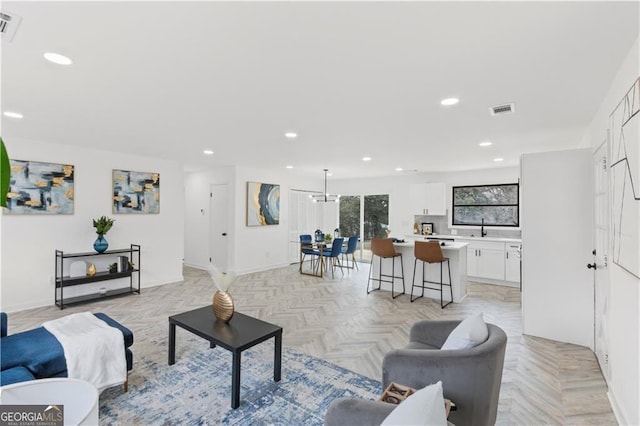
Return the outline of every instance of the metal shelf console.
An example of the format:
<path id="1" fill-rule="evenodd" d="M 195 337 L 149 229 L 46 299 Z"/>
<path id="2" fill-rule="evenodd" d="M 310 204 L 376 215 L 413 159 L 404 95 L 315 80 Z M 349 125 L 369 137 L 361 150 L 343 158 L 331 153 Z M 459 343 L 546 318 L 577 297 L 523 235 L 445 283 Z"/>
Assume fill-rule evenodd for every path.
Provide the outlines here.
<path id="1" fill-rule="evenodd" d="M 62 310 L 66 306 L 88 302 L 94 300 L 116 297 L 135 293 L 140 294 L 141 246 L 136 244 L 131 244 L 129 249 L 120 249 L 108 250 L 102 253 L 93 252 L 73 253 L 65 253 L 60 250 L 55 250 L 55 284 L 54 303 Z M 115 272 L 104 271 L 98 272 L 94 275 L 74 276 L 65 275 L 65 262 L 69 259 L 80 258 L 105 257 L 116 257 L 123 256 L 128 259 L 126 270 Z M 117 279 L 129 277 L 129 286 L 105 291 L 64 298 L 64 288 L 73 286 Z M 133 267 L 128 265 L 133 263 Z"/>

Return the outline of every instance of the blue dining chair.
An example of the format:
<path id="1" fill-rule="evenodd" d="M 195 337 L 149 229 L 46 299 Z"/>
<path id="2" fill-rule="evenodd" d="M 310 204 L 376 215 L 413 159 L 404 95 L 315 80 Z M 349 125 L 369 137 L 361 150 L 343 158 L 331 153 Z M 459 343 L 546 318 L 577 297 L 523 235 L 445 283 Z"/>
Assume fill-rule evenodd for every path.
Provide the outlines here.
<path id="1" fill-rule="evenodd" d="M 346 250 L 342 254 L 342 256 L 345 261 L 345 266 L 343 267 L 350 269 L 354 269 L 354 268 L 359 270 L 355 257 L 355 252 L 357 248 L 359 237 L 357 236 L 351 236 L 348 240 Z M 351 257 L 352 264 L 353 265 L 349 266 L 349 254 Z"/>
<path id="2" fill-rule="evenodd" d="M 327 259 L 331 259 L 332 273 L 332 278 L 334 278 L 334 273 L 335 267 L 340 267 L 343 275 L 344 275 L 343 267 L 340 262 L 339 257 L 342 253 L 342 247 L 344 242 L 344 238 L 340 237 L 334 239 L 330 250 L 328 249 L 323 250 L 323 256 Z"/>
<path id="3" fill-rule="evenodd" d="M 313 237 L 309 234 L 302 234 L 299 236 L 301 245 L 300 254 L 300 262 L 299 271 L 302 272 L 303 261 L 304 262 L 307 255 L 313 256 L 311 259 L 311 269 L 316 269 L 318 265 L 314 266 L 314 258 L 318 258 L 321 254 L 319 250 L 314 250 L 312 247 L 313 241 Z"/>

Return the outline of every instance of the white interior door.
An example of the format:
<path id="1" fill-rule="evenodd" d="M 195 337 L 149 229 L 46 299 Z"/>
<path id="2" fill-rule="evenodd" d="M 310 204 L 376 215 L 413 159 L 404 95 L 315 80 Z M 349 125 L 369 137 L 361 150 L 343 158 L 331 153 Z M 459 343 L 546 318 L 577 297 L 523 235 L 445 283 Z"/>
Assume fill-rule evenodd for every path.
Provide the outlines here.
<path id="1" fill-rule="evenodd" d="M 604 377 L 608 382 L 609 376 L 608 345 L 609 288 L 608 260 L 609 246 L 609 213 L 610 209 L 609 196 L 608 162 L 607 158 L 608 146 L 605 140 L 595 151 L 593 157 L 594 183 L 594 262 L 595 266 L 594 275 L 594 350 Z"/>
<path id="2" fill-rule="evenodd" d="M 226 184 L 212 184 L 210 192 L 211 196 L 210 201 L 210 209 L 211 213 L 210 222 L 210 262 L 214 265 L 222 272 L 228 272 L 229 231 L 228 208 L 228 189 Z"/>
<path id="3" fill-rule="evenodd" d="M 594 306 L 593 272 L 586 267 L 593 259 L 593 153 L 591 149 L 580 149 L 542 153 L 524 154 L 521 161 L 522 252 L 522 291 L 523 333 L 529 335 L 580 345 L 593 348 Z"/>
<path id="4" fill-rule="evenodd" d="M 313 203 L 309 197 L 311 192 L 299 190 L 290 190 L 289 195 L 289 218 L 288 239 L 289 243 L 288 256 L 290 264 L 299 262 L 300 251 L 299 238 L 299 234 L 313 234 L 317 226 L 317 203 Z"/>

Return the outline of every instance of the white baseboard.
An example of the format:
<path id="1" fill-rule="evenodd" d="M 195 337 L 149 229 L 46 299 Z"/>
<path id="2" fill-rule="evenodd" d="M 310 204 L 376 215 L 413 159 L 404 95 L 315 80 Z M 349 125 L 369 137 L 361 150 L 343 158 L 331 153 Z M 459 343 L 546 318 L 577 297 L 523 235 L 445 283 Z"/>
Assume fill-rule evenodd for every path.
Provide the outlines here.
<path id="1" fill-rule="evenodd" d="M 179 282 L 184 281 L 184 278 L 181 274 L 173 279 L 167 280 L 158 281 L 149 283 L 147 282 L 142 285 L 141 284 L 141 289 L 153 287 L 162 285 L 175 283 Z"/>
<path id="2" fill-rule="evenodd" d="M 2 306 L 2 311 L 9 314 L 18 312 L 30 309 L 38 308 L 52 305 L 50 297 L 46 299 L 42 299 L 20 304 L 7 306 Z"/>
<path id="3" fill-rule="evenodd" d="M 621 425 L 630 425 L 631 423 L 627 420 L 621 407 L 617 402 L 617 400 L 611 389 L 610 387 L 607 395 L 615 417 L 618 424 Z"/>
<path id="4" fill-rule="evenodd" d="M 290 266 L 290 263 L 281 263 L 283 264 L 278 264 L 265 266 L 256 268 L 251 268 L 243 270 L 235 271 L 228 271 L 237 275 L 243 275 L 251 273 L 266 271 L 288 266 Z M 185 263 L 184 262 L 184 266 L 190 267 L 196 269 L 207 271 L 209 269 L 209 265 L 205 266 L 195 264 Z"/>
<path id="5" fill-rule="evenodd" d="M 251 268 L 244 270 L 240 271 L 236 271 L 234 272 L 238 275 L 243 275 L 251 273 L 266 271 L 279 268 L 284 267 L 290 266 L 290 263 L 282 263 L 280 264 L 272 265 L 261 267 L 255 268 Z"/>
<path id="6" fill-rule="evenodd" d="M 192 268 L 201 270 L 205 270 L 205 271 L 209 269 L 209 265 L 202 265 L 183 262 L 183 264 L 184 266 Z"/>
<path id="7" fill-rule="evenodd" d="M 37 308 L 45 307 L 54 305 L 51 299 L 47 298 L 48 299 L 41 299 L 25 303 L 7 306 L 2 306 L 2 311 L 10 314 L 26 310 Z M 180 274 L 172 279 L 153 282 L 146 282 L 141 285 L 141 289 L 143 290 L 147 288 L 168 284 L 184 281 L 184 277 Z M 90 300 L 85 304 L 90 305 Z M 100 298 L 95 300 L 101 300 Z"/>
<path id="8" fill-rule="evenodd" d="M 483 278 L 479 277 L 467 276 L 468 281 L 476 282 L 486 284 L 496 285 L 510 287 L 517 288 L 521 287 L 519 282 L 515 282 L 500 280 L 491 279 Z"/>

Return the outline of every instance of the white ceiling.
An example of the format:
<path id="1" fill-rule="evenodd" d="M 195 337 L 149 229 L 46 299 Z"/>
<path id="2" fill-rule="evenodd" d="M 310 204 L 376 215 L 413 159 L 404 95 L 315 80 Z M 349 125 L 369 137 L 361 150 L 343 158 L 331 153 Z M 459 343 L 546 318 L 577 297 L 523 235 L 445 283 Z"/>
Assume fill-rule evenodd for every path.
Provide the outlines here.
<path id="1" fill-rule="evenodd" d="M 395 167 L 425 171 L 450 171 L 515 166 L 521 153 L 577 147 L 618 69 L 638 35 L 638 2 L 629 2 L 68 2 L 4 2 L 1 8 L 24 18 L 12 43 L 2 42 L 2 109 L 23 112 L 23 120 L 2 118 L 2 137 L 10 144 L 12 138 L 23 138 L 176 159 L 188 170 L 225 165 L 283 168 L 291 163 L 298 171 L 320 174 L 326 166 L 338 178 L 395 174 Z M 67 68 L 49 63 L 41 56 L 48 50 L 69 56 L 75 62 Z M 515 101 L 516 114 L 490 117 L 489 106 Z M 443 108 L 441 98 L 459 96 L 458 106 Z M 296 141 L 286 140 L 283 133 L 292 130 L 300 134 Z M 477 144 L 486 139 L 495 143 L 489 148 L 480 148 Z M 211 158 L 201 154 L 208 147 L 216 152 Z M 366 154 L 374 159 L 366 164 L 360 160 Z M 494 157 L 504 157 L 504 163 L 493 163 Z"/>

